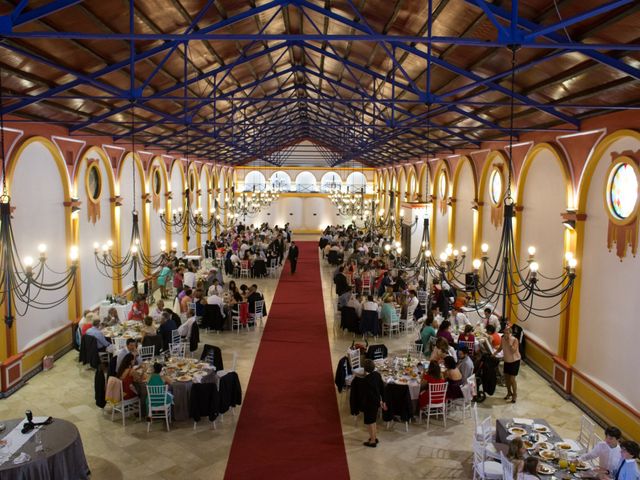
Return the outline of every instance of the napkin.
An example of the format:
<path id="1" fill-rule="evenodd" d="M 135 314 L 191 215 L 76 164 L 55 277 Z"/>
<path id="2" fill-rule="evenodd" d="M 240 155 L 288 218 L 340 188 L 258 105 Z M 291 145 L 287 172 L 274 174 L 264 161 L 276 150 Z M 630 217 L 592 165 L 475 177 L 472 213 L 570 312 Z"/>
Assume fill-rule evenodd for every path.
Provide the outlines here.
<path id="1" fill-rule="evenodd" d="M 19 456 L 14 459 L 13 462 L 15 464 L 19 464 L 27 462 L 32 458 L 29 455 L 24 452 L 22 452 Z"/>
<path id="2" fill-rule="evenodd" d="M 521 418 L 514 418 L 513 421 L 515 424 L 519 424 L 523 425 L 532 426 L 534 422 L 533 419 Z"/>

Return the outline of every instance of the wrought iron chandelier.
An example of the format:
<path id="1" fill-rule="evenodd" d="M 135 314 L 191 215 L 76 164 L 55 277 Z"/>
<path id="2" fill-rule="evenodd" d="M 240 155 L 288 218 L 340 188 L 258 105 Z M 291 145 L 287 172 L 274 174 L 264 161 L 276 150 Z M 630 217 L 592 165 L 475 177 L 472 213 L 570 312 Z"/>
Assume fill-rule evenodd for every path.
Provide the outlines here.
<path id="1" fill-rule="evenodd" d="M 518 321 L 525 321 L 532 315 L 542 318 L 553 318 L 563 311 L 569 306 L 573 290 L 577 261 L 571 254 L 566 256 L 561 274 L 554 277 L 543 275 L 539 270 L 540 266 L 535 259 L 536 247 L 528 247 L 528 257 L 524 262 L 519 256 L 514 238 L 513 219 L 515 215 L 515 202 L 511 195 L 513 144 L 514 98 L 516 59 L 517 46 L 512 46 L 510 123 L 509 128 L 509 137 L 508 174 L 506 188 L 503 199 L 504 216 L 499 247 L 493 264 L 489 259 L 489 245 L 484 242 L 481 246 L 481 257 L 473 260 L 473 280 L 470 285 L 457 276 L 455 270 L 449 267 L 448 260 L 440 263 L 447 265 L 446 274 L 447 280 L 455 282 L 472 293 L 476 300 L 476 309 L 482 309 L 486 306 L 495 307 L 501 303 L 502 315 L 508 318 L 512 314 Z M 542 299 L 547 300 L 544 305 L 536 304 Z"/>
<path id="2" fill-rule="evenodd" d="M 11 328 L 16 315 L 24 316 L 30 308 L 41 309 L 50 309 L 64 303 L 74 290 L 77 275 L 79 250 L 77 246 L 72 246 L 69 253 L 70 266 L 62 272 L 53 271 L 47 263 L 47 246 L 43 244 L 38 245 L 39 257 L 37 261 L 28 256 L 21 258 L 17 246 L 12 226 L 12 210 L 11 201 L 6 182 L 6 160 L 5 156 L 3 107 L 0 101 L 0 154 L 2 158 L 2 193 L 0 197 L 0 266 L 1 270 L 0 287 L 0 305 L 5 305 L 5 315 L 4 320 L 7 327 Z M 43 292 L 51 292 L 65 289 L 59 297 L 51 300 L 40 298 Z M 56 275 L 57 279 L 49 281 L 47 273 Z M 2 91 L 2 74 L 0 70 L 0 91 Z"/>
<path id="3" fill-rule="evenodd" d="M 113 248 L 113 240 L 108 240 L 105 244 L 94 243 L 94 256 L 97 269 L 103 276 L 113 279 L 122 280 L 133 271 L 133 283 L 134 291 L 138 293 L 138 271 L 153 270 L 162 266 L 167 258 L 167 248 L 165 239 L 160 241 L 160 247 L 161 253 L 155 256 L 146 254 L 142 245 L 139 224 L 138 212 L 136 208 L 136 184 L 135 137 L 135 103 L 131 102 L 131 111 L 132 139 L 131 144 L 132 166 L 132 197 L 133 201 L 132 216 L 132 227 L 128 251 L 124 256 L 116 254 Z M 177 247 L 177 243 L 173 242 L 171 246 L 174 251 Z"/>

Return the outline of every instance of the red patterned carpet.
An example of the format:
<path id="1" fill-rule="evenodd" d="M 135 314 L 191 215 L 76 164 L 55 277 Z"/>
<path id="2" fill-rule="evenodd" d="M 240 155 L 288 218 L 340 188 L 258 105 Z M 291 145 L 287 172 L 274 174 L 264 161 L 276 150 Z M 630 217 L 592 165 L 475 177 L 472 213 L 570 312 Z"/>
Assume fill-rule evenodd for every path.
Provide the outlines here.
<path id="1" fill-rule="evenodd" d="M 238 422 L 226 471 L 225 478 L 230 480 L 268 478 L 289 479 L 348 479 L 349 475 L 334 384 L 324 311 L 317 242 L 298 242 L 300 252 L 296 275 L 291 275 L 288 262 L 284 267 L 269 314 Z"/>

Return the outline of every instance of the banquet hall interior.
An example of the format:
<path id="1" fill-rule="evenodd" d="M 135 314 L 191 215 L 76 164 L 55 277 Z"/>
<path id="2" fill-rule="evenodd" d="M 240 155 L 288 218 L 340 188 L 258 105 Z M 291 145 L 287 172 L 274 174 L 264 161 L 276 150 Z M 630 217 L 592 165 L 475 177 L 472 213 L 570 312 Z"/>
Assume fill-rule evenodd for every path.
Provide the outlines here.
<path id="1" fill-rule="evenodd" d="M 640 350 L 635 338 L 640 309 L 638 242 L 640 202 L 640 2 L 634 0 L 110 0 L 9 0 L 0 4 L 0 153 L 2 157 L 0 209 L 0 479 L 405 479 L 637 479 L 640 432 Z"/>

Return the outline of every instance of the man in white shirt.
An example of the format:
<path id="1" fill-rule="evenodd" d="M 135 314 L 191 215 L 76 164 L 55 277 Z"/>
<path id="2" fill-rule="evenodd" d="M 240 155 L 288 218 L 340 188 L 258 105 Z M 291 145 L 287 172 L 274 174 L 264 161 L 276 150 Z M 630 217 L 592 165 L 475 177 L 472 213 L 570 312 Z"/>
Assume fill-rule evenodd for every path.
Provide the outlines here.
<path id="1" fill-rule="evenodd" d="M 189 287 L 192 289 L 196 288 L 195 287 L 196 279 L 196 275 L 190 267 L 189 269 L 188 269 L 184 272 L 183 283 L 184 287 Z"/>
<path id="2" fill-rule="evenodd" d="M 218 305 L 220 309 L 221 312 L 224 312 L 224 301 L 222 297 L 215 291 L 213 291 L 206 299 L 207 304 L 210 305 Z"/>
<path id="3" fill-rule="evenodd" d="M 117 354 L 116 365 L 116 372 L 120 367 L 122 361 L 127 354 L 131 354 L 134 356 L 134 360 L 137 365 L 141 365 L 141 358 L 138 354 L 137 345 L 137 341 L 134 339 L 127 339 L 125 348 L 120 349 Z"/>
<path id="4" fill-rule="evenodd" d="M 157 320 L 162 316 L 163 311 L 165 307 L 164 303 L 165 302 L 161 299 L 156 302 L 156 304 L 152 309 L 150 313 L 151 317 Z"/>
<path id="5" fill-rule="evenodd" d="M 463 384 L 466 384 L 468 378 L 472 376 L 474 371 L 474 367 L 473 362 L 469 355 L 469 351 L 468 346 L 464 345 L 458 349 L 458 362 L 457 366 L 462 375 Z"/>
<path id="6" fill-rule="evenodd" d="M 419 301 L 417 297 L 417 294 L 415 290 L 409 290 L 409 299 L 407 305 L 407 316 L 409 316 L 409 314 L 413 315 L 419 303 Z"/>
<path id="7" fill-rule="evenodd" d="M 249 250 L 250 246 L 245 242 L 243 242 L 239 249 L 240 253 L 240 258 L 244 258 L 245 254 L 246 251 Z"/>
<path id="8" fill-rule="evenodd" d="M 356 295 L 352 293 L 346 305 L 348 307 L 354 308 L 355 311 L 358 318 L 362 317 L 361 316 L 362 310 L 362 304 L 357 300 Z"/>
<path id="9" fill-rule="evenodd" d="M 484 308 L 484 314 L 483 325 L 486 329 L 486 326 L 490 324 L 494 326 L 496 330 L 496 331 L 500 331 L 500 322 L 498 316 L 492 313 L 492 310 L 489 308 Z"/>
<path id="10" fill-rule="evenodd" d="M 619 443 L 621 436 L 621 432 L 617 427 L 611 426 L 605 429 L 605 440 L 597 443 L 592 450 L 587 453 L 580 456 L 578 460 L 585 461 L 592 460 L 598 457 L 599 466 L 602 471 L 614 474 L 621 463 L 621 451 Z"/>
<path id="11" fill-rule="evenodd" d="M 464 313 L 460 307 L 459 307 L 454 310 L 455 314 L 454 316 L 454 320 L 456 327 L 460 328 L 464 328 L 465 325 L 470 325 L 471 323 L 469 319 L 465 313 Z"/>
<path id="12" fill-rule="evenodd" d="M 219 280 L 218 282 L 217 278 L 213 280 L 212 284 L 209 288 L 208 291 L 208 296 L 215 295 L 221 296 L 223 293 L 223 287 L 219 285 Z"/>
<path id="13" fill-rule="evenodd" d="M 377 312 L 379 307 L 377 303 L 373 300 L 373 296 L 369 295 L 366 300 L 362 305 L 362 310 L 365 311 L 375 311 Z"/>

